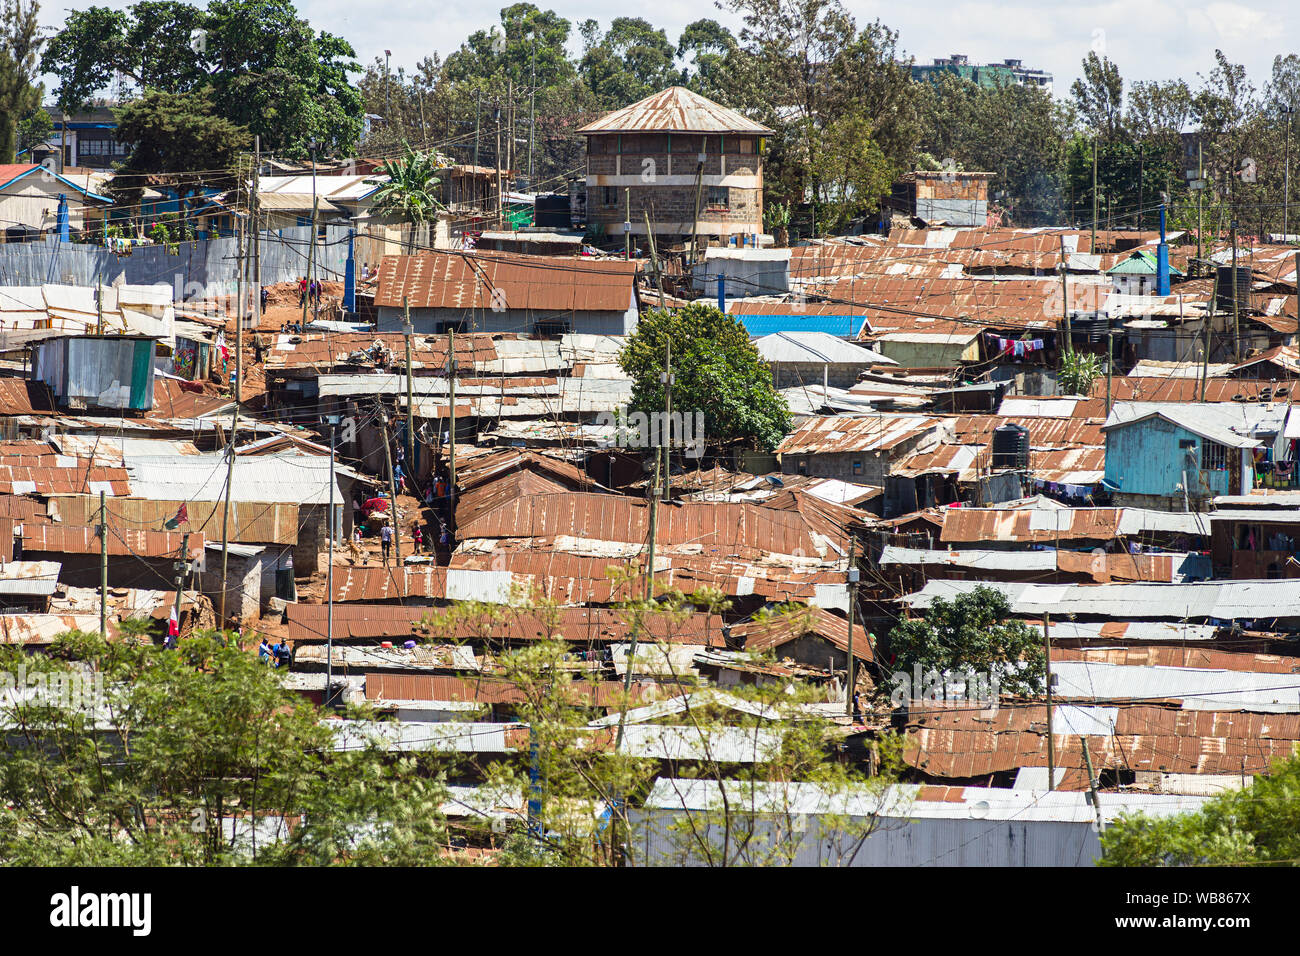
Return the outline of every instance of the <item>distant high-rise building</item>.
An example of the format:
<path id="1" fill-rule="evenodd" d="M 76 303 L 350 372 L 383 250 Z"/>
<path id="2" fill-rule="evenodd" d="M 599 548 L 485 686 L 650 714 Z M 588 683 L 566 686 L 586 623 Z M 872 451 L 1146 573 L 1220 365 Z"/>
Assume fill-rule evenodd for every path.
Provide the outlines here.
<path id="1" fill-rule="evenodd" d="M 980 86 L 987 87 L 1013 82 L 1020 85 L 1038 86 L 1051 93 L 1053 89 L 1053 74 L 1041 70 L 1026 68 L 1020 59 L 1008 59 L 996 64 L 972 64 L 965 54 L 954 54 L 949 57 L 935 59 L 931 65 L 912 65 L 912 77 L 916 80 L 932 80 L 944 74 L 951 74 L 968 79 Z"/>

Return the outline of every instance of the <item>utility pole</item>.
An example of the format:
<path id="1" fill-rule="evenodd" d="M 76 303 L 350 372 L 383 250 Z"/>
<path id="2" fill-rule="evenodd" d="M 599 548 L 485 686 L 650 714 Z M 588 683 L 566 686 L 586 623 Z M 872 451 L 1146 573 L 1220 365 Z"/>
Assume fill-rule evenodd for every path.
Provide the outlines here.
<path id="1" fill-rule="evenodd" d="M 449 428 L 449 480 L 448 485 L 449 509 L 454 520 L 456 477 L 456 385 L 457 363 L 455 358 L 454 329 L 448 329 L 448 353 L 447 364 L 449 383 Z"/>
<path id="2" fill-rule="evenodd" d="M 1045 679 L 1046 695 L 1047 729 L 1047 746 L 1049 777 L 1049 790 L 1055 790 L 1055 754 L 1053 730 L 1053 713 L 1051 659 L 1050 614 L 1044 614 L 1044 640 L 1046 663 L 1046 675 Z"/>
<path id="3" fill-rule="evenodd" d="M 698 157 L 694 214 L 692 222 L 692 235 L 690 264 L 694 265 L 699 253 L 698 227 L 702 194 L 702 181 L 705 159 L 705 155 L 702 151 Z"/>
<path id="4" fill-rule="evenodd" d="M 400 547 L 400 534 L 397 510 L 397 490 L 395 482 L 389 438 L 388 418 L 386 412 L 381 409 L 380 418 L 383 435 L 383 443 L 390 488 L 390 519 L 392 523 L 395 560 L 398 569 L 402 566 Z"/>
<path id="5" fill-rule="evenodd" d="M 1060 257 L 1060 266 L 1063 300 L 1063 320 L 1065 332 L 1065 346 L 1061 353 L 1068 352 L 1072 349 L 1072 333 L 1068 294 L 1068 272 L 1064 236 L 1059 237 Z"/>
<path id="6" fill-rule="evenodd" d="M 1239 285 L 1238 279 L 1237 222 L 1234 218 L 1230 223 L 1232 254 L 1232 274 L 1231 279 L 1232 301 L 1234 362 L 1241 362 L 1238 289 Z"/>
<path id="7" fill-rule="evenodd" d="M 235 305 L 235 379 L 234 398 L 237 405 L 241 401 L 242 389 L 242 330 L 245 287 L 244 283 L 246 264 L 246 246 L 247 230 L 245 221 L 240 221 L 236 224 L 238 229 L 237 246 L 237 275 Z"/>
<path id="8" fill-rule="evenodd" d="M 107 617 L 107 585 L 108 547 L 107 540 L 108 530 L 107 526 L 106 495 L 101 489 L 100 496 L 100 573 L 100 630 L 101 636 L 107 639 L 106 621 Z"/>
<path id="9" fill-rule="evenodd" d="M 655 553 L 655 542 L 657 534 L 657 496 L 652 492 L 649 497 L 649 530 L 647 550 L 647 561 L 643 599 L 646 603 L 653 599 L 653 588 Z M 634 625 L 630 631 L 623 690 L 626 698 L 630 697 L 633 667 L 637 646 L 637 629 Z M 625 699 L 623 707 L 620 712 L 615 744 L 615 753 L 619 753 L 623 741 L 627 699 Z M 655 462 L 655 485 L 651 488 L 658 485 L 660 461 L 656 455 Z"/>
<path id="10" fill-rule="evenodd" d="M 1204 331 L 1203 335 L 1204 345 L 1203 364 L 1200 395 L 1200 401 L 1205 402 L 1208 375 L 1208 366 L 1210 358 L 1211 338 L 1211 330 L 1213 318 L 1217 313 L 1217 297 L 1219 284 L 1218 273 L 1216 269 L 1213 287 L 1213 292 L 1204 317 Z"/>
<path id="11" fill-rule="evenodd" d="M 474 159 L 475 175 L 477 175 L 480 155 L 479 148 L 480 143 L 481 121 L 481 90 L 476 91 L 475 102 L 475 127 L 474 150 Z"/>
<path id="12" fill-rule="evenodd" d="M 535 191 L 533 183 L 534 171 L 534 144 L 536 74 L 535 67 L 536 41 L 536 29 L 534 25 L 532 32 L 530 95 L 530 120 L 528 150 L 528 165 L 529 187 L 530 191 Z"/>
<path id="13" fill-rule="evenodd" d="M 1092 214 L 1090 254 L 1097 255 L 1096 237 L 1098 214 L 1097 175 L 1097 137 L 1094 133 L 1093 143 L 1092 186 Z"/>
<path id="14" fill-rule="evenodd" d="M 631 252 L 631 233 L 630 188 L 625 187 L 625 219 L 623 227 L 625 238 L 625 261 L 629 261 Z"/>
<path id="15" fill-rule="evenodd" d="M 1289 105 L 1283 108 L 1286 118 L 1286 125 L 1284 153 L 1285 154 L 1284 167 L 1283 212 L 1283 242 L 1289 242 L 1289 215 L 1289 147 L 1291 124 L 1291 117 L 1295 111 L 1293 106 Z"/>
<path id="16" fill-rule="evenodd" d="M 1099 797 L 1097 789 L 1097 783 L 1089 750 L 1087 737 L 1081 736 L 1080 741 L 1088 775 L 1089 801 L 1093 805 L 1098 835 L 1104 830 L 1104 824 L 1099 802 Z"/>
<path id="17" fill-rule="evenodd" d="M 412 327 L 410 317 L 408 296 L 403 296 L 404 317 L 404 333 L 407 397 L 407 457 L 408 469 L 414 477 L 415 466 L 413 418 L 413 390 L 411 341 L 412 335 Z"/>
<path id="18" fill-rule="evenodd" d="M 311 145 L 312 175 L 312 187 L 313 199 L 307 269 L 307 292 L 302 304 L 302 315 L 301 322 L 304 327 L 307 323 L 307 311 L 308 303 L 314 299 L 312 286 L 313 280 L 314 254 L 316 242 L 318 207 L 318 198 L 316 192 L 316 178 L 315 141 Z"/>
<path id="19" fill-rule="evenodd" d="M 218 623 L 219 629 L 224 630 L 226 626 L 226 613 L 228 550 L 229 537 L 228 532 L 237 432 L 239 407 L 237 402 L 233 411 L 230 439 L 227 445 L 228 463 L 223 509 L 222 532 L 222 556 L 221 589 Z"/>
<path id="20" fill-rule="evenodd" d="M 661 375 L 661 380 L 665 390 L 665 439 L 663 459 L 663 499 L 666 504 L 671 498 L 671 457 L 672 435 L 672 388 L 674 381 L 671 363 L 671 338 L 665 344 L 665 370 Z"/>
<path id="21" fill-rule="evenodd" d="M 656 245 L 651 225 L 648 208 L 644 212 L 647 231 L 647 236 L 652 262 L 652 266 L 655 272 L 657 286 L 659 297 L 659 305 L 662 310 L 665 306 L 662 272 L 657 257 Z"/>
<path id="22" fill-rule="evenodd" d="M 333 609 L 333 555 L 335 532 L 335 512 L 334 508 L 336 425 L 330 424 L 330 459 L 328 523 L 329 527 L 327 577 L 327 663 L 325 689 L 323 699 L 325 707 L 331 707 L 333 698 L 332 677 Z"/>
<path id="23" fill-rule="evenodd" d="M 496 149 L 495 153 L 497 200 L 497 223 L 499 228 L 504 221 L 503 187 L 502 176 L 501 149 L 501 109 L 499 105 L 495 108 L 496 128 Z"/>
<path id="24" fill-rule="evenodd" d="M 853 632 L 856 604 L 856 589 L 859 577 L 859 572 L 856 566 L 855 539 L 850 536 L 847 577 L 848 601 L 849 601 L 846 676 L 846 716 L 852 721 L 854 714 L 854 698 L 856 671 L 855 665 Z"/>
<path id="25" fill-rule="evenodd" d="M 251 205 L 250 211 L 252 220 L 253 236 L 253 284 L 255 288 L 254 301 L 255 329 L 260 329 L 262 318 L 262 299 L 261 295 L 262 279 L 260 256 L 261 241 L 260 216 L 260 135 L 255 137 L 254 152 L 254 167 L 252 172 Z M 242 389 L 242 378 L 240 384 Z"/>
<path id="26" fill-rule="evenodd" d="M 1204 178 L 1202 145 L 1200 141 L 1201 134 L 1197 133 L 1198 141 L 1197 145 L 1198 157 L 1197 224 L 1197 253 L 1198 265 L 1203 256 L 1202 238 L 1203 228 L 1202 220 L 1203 204 L 1203 198 L 1205 186 Z"/>

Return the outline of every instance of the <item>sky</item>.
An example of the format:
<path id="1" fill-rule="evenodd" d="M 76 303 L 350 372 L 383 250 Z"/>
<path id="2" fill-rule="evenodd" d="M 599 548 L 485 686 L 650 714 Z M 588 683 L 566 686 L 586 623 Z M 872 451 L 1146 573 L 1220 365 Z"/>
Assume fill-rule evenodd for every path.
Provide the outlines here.
<path id="1" fill-rule="evenodd" d="M 1182 77 L 1195 86 L 1196 75 L 1210 71 L 1218 47 L 1234 62 L 1244 62 L 1257 88 L 1265 85 L 1275 55 L 1300 51 L 1300 4 L 1292 0 L 1250 0 L 1246 2 L 1149 0 L 1143 3 L 1107 1 L 1091 6 L 1072 0 L 982 0 L 883 2 L 876 0 L 842 0 L 861 25 L 878 18 L 899 33 L 899 46 L 920 64 L 955 53 L 966 53 L 972 63 L 999 62 L 1009 57 L 1054 74 L 1056 95 L 1065 97 L 1082 60 L 1093 48 L 1115 60 L 1126 82 Z M 423 0 L 295 0 L 298 10 L 316 27 L 344 37 L 353 44 L 363 65 L 392 50 L 392 66 L 410 67 L 432 51 L 446 57 L 473 31 L 490 27 L 509 0 L 486 4 L 432 4 Z M 615 8 L 598 0 L 534 0 L 538 7 L 554 10 L 573 24 L 573 53 L 578 49 L 577 23 L 592 17 L 606 27 L 613 15 L 641 16 L 665 30 L 674 44 L 683 26 L 707 16 L 735 29 L 739 19 L 715 7 L 707 0 L 659 0 L 646 9 L 631 4 Z M 47 2 L 40 15 L 43 24 L 57 28 L 69 9 L 85 9 L 92 2 Z M 131 0 L 99 0 L 100 5 L 124 9 Z"/>

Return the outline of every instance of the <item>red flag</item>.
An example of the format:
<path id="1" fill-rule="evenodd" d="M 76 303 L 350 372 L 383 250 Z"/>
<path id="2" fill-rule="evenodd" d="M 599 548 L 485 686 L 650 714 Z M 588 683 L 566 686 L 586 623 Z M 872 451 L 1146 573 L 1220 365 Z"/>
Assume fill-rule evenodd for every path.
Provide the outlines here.
<path id="1" fill-rule="evenodd" d="M 187 503 L 183 502 L 181 504 L 176 517 L 177 523 L 188 523 L 188 518 Z"/>
<path id="2" fill-rule="evenodd" d="M 168 637 L 179 637 L 179 624 L 177 614 L 177 609 L 175 604 L 173 604 L 168 624 Z"/>

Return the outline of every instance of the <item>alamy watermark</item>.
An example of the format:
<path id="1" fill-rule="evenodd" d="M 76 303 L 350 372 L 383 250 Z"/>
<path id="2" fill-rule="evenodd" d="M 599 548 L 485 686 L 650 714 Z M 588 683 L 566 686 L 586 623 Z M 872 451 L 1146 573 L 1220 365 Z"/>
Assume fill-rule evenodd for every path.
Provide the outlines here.
<path id="1" fill-rule="evenodd" d="M 891 675 L 892 692 L 889 698 L 895 709 L 910 701 L 933 703 L 960 703 L 978 707 L 982 710 L 991 711 L 997 709 L 1000 689 L 1000 680 L 997 672 L 985 673 L 972 669 L 940 671 L 934 668 L 925 671 L 918 662 L 910 672 L 900 671 Z"/>
<path id="2" fill-rule="evenodd" d="M 685 412 L 655 412 L 649 413 L 620 409 L 615 412 L 602 412 L 597 416 L 596 425 L 615 428 L 615 447 L 629 449 L 643 449 L 669 447 L 682 447 L 687 458 L 700 458 L 703 454 L 705 439 L 705 420 L 703 411 Z"/>
<path id="3" fill-rule="evenodd" d="M 0 704 L 24 701 L 66 710 L 93 711 L 102 708 L 105 698 L 102 672 L 91 675 L 75 671 L 28 671 L 26 663 L 20 663 L 16 672 L 8 671 L 0 672 Z"/>

